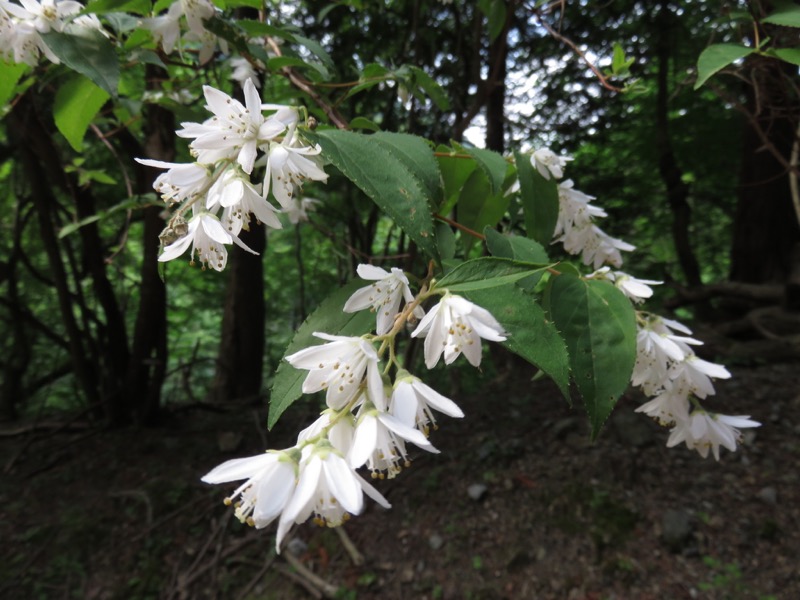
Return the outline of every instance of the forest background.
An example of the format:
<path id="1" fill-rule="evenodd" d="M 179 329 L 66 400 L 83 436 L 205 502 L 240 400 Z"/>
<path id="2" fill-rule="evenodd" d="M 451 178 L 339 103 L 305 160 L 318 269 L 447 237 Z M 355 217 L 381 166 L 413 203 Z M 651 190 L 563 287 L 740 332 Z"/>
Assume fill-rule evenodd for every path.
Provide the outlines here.
<path id="1" fill-rule="evenodd" d="M 252 422 L 264 423 L 271 379 L 295 330 L 329 293 L 351 279 L 358 263 L 389 256 L 414 259 L 414 244 L 341 176 L 306 191 L 320 202 L 308 220 L 268 234 L 256 227 L 241 237 L 260 257 L 233 249 L 226 273 L 200 270 L 179 261 L 160 272 L 156 262 L 163 209 L 151 187 L 155 173 L 133 162 L 138 157 L 186 160 L 187 148 L 172 134 L 181 121 L 203 121 L 203 82 L 234 92 L 230 63 L 221 54 L 201 67 L 189 58 L 143 50 L 121 70 L 122 102 L 102 104 L 84 136 L 66 138 L 57 114 L 68 104 L 68 69 L 27 70 L 0 83 L 7 98 L 0 134 L 0 287 L 3 449 L 4 536 L 15 549 L 4 563 L 2 589 L 16 597 L 199 597 L 291 597 L 297 575 L 267 554 L 268 537 L 224 537 L 228 522 L 198 479 L 221 452 L 236 455 L 290 438 L 294 422 L 281 423 L 264 439 Z M 538 3 L 515 0 L 451 3 L 417 0 L 296 2 L 270 8 L 275 24 L 297 32 L 284 62 L 269 64 L 261 92 L 267 102 L 303 98 L 319 123 L 331 122 L 330 106 L 354 126 L 412 133 L 446 144 L 450 140 L 500 151 L 546 146 L 573 157 L 568 174 L 608 212 L 607 232 L 638 246 L 628 263 L 636 276 L 665 281 L 654 301 L 704 333 L 707 357 L 754 370 L 742 374 L 741 396 L 767 382 L 780 390 L 769 410 L 790 434 L 798 412 L 790 364 L 798 358 L 800 260 L 796 181 L 800 100 L 797 62 L 758 52 L 732 63 L 696 90 L 698 56 L 712 43 L 757 44 L 798 52 L 797 28 L 762 21 L 791 3 L 644 2 Z M 335 535 L 303 530 L 302 560 L 337 583 L 339 597 L 398 597 L 395 593 L 444 598 L 517 593 L 553 552 L 527 548 L 498 559 L 471 552 L 463 587 L 431 566 L 405 568 L 363 545 L 368 565 L 349 566 Z M 537 597 L 613 592 L 606 574 L 631 573 L 625 586 L 654 583 L 651 569 L 614 557 L 609 568 L 603 548 L 622 548 L 647 511 L 611 491 L 586 487 L 542 490 L 547 508 L 568 498 L 565 532 L 587 518 L 593 523 L 586 574 L 543 579 Z M 789 571 L 759 580 L 737 553 L 720 560 L 697 539 L 698 526 L 720 529 L 696 506 L 685 515 L 691 532 L 663 551 L 696 563 L 695 580 L 679 585 L 726 597 L 780 596 L 800 584 Z M 556 440 L 570 444 L 583 427 L 540 381 L 535 402 L 524 392 L 533 376 L 500 351 L 487 367 L 494 395 L 511 393 L 526 418 L 534 406 Z M 508 465 L 508 448 L 484 448 L 481 485 L 526 492 L 531 478 Z M 448 503 L 442 463 L 421 466 L 424 493 L 418 500 L 446 513 Z M 761 517 L 741 534 L 758 538 L 781 556 L 790 556 L 793 542 L 778 535 L 784 524 Z M 408 532 L 390 544 L 414 555 L 403 540 L 418 538 L 427 553 L 455 531 L 440 520 L 435 532 Z M 469 398 L 480 393 L 475 375 L 460 370 L 441 381 Z M 770 482 L 750 482 L 763 506 L 774 507 Z M 88 478 L 121 478 L 97 497 Z M 503 583 L 494 587 L 495 570 L 482 564 L 499 560 Z M 112 561 L 112 544 L 124 538 L 131 543 Z M 318 410 L 312 401 L 294 408 L 306 417 Z M 120 18 L 111 25 L 121 32 L 137 24 Z M 321 40 L 318 53 L 299 43 L 301 39 Z M 482 426 L 504 427 L 489 411 Z M 466 507 L 487 507 L 464 492 Z M 254 17 L 253 8 L 235 7 L 242 17 Z M 298 72 L 319 100 L 298 85 Z M 780 379 L 763 376 L 763 369 L 777 369 Z M 460 435 L 483 437 L 468 427 Z M 80 508 L 80 496 L 96 499 Z"/>

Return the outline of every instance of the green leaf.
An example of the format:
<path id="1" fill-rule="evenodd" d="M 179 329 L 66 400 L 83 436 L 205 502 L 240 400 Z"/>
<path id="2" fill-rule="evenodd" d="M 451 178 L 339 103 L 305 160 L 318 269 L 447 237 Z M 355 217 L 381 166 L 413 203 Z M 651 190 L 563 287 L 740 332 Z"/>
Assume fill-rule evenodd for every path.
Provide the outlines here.
<path id="1" fill-rule="evenodd" d="M 435 283 L 435 289 L 441 289 L 445 288 L 453 292 L 460 292 L 497 287 L 509 284 L 546 269 L 548 265 L 537 264 L 493 257 L 483 257 L 463 262 L 445 275 Z"/>
<path id="2" fill-rule="evenodd" d="M 791 2 L 775 2 L 778 8 L 762 20 L 763 23 L 791 27 L 800 27 L 800 6 Z"/>
<path id="3" fill-rule="evenodd" d="M 505 195 L 501 192 L 492 194 L 490 190 L 490 184 L 482 170 L 474 170 L 462 189 L 458 201 L 458 220 L 460 224 L 474 231 L 480 232 L 487 226 L 491 227 L 496 225 L 505 214 L 510 202 L 510 197 Z M 478 241 L 475 236 L 462 236 L 466 252 Z"/>
<path id="4" fill-rule="evenodd" d="M 149 0 L 94 0 L 87 4 L 86 8 L 80 14 L 99 14 L 126 12 L 141 15 L 145 15 L 149 14 L 153 3 Z"/>
<path id="5" fill-rule="evenodd" d="M 506 11 L 505 0 L 480 0 L 479 7 L 486 16 L 488 20 L 488 27 L 489 39 L 493 42 L 500 34 L 505 26 L 506 16 Z"/>
<path id="6" fill-rule="evenodd" d="M 501 191 L 509 166 L 506 160 L 499 154 L 493 151 L 479 148 L 464 148 L 462 149 L 477 161 L 478 165 L 487 177 L 490 184 L 490 193 L 495 194 Z"/>
<path id="7" fill-rule="evenodd" d="M 451 227 L 447 223 L 439 222 L 435 226 L 436 236 L 439 251 L 443 261 L 450 260 L 454 258 L 456 250 L 456 242 L 455 235 Z"/>
<path id="8" fill-rule="evenodd" d="M 267 62 L 267 67 L 269 70 L 276 71 L 285 67 L 293 67 L 307 69 L 313 69 L 319 73 L 322 77 L 327 79 L 330 75 L 326 68 L 320 63 L 307 61 L 298 57 L 286 56 L 270 58 Z"/>
<path id="9" fill-rule="evenodd" d="M 87 77 L 112 96 L 116 97 L 120 72 L 116 54 L 111 42 L 99 32 L 84 27 L 81 36 L 72 35 L 51 31 L 40 36 L 52 51 L 65 65 Z"/>
<path id="10" fill-rule="evenodd" d="M 437 147 L 437 152 L 441 154 L 446 153 L 451 153 L 447 156 L 441 155 L 437 157 L 444 187 L 444 199 L 438 210 L 439 213 L 445 215 L 451 211 L 458 201 L 462 188 L 472 173 L 477 167 L 476 161 L 459 155 L 456 151 L 444 145 Z"/>
<path id="11" fill-rule="evenodd" d="M 377 132 L 380 131 L 380 127 L 372 121 L 364 117 L 356 117 L 350 121 L 349 126 L 353 129 L 364 129 Z"/>
<path id="12" fill-rule="evenodd" d="M 462 293 L 467 299 L 487 309 L 500 323 L 509 334 L 506 341 L 502 343 L 504 347 L 536 366 L 553 379 L 564 397 L 569 401 L 569 358 L 565 344 L 554 324 L 546 318 L 545 313 L 534 297 L 515 285 L 507 285 L 490 289 L 471 290 Z"/>
<path id="13" fill-rule="evenodd" d="M 305 134 L 312 142 L 320 143 L 324 157 L 328 160 L 367 195 L 405 231 L 421 250 L 438 262 L 439 257 L 434 236 L 433 220 L 430 207 L 432 200 L 422 182 L 424 175 L 413 171 L 378 139 L 358 133 L 333 129 Z"/>
<path id="14" fill-rule="evenodd" d="M 708 47 L 703 51 L 698 59 L 698 75 L 694 87 L 695 90 L 699 89 L 709 78 L 722 69 L 737 60 L 751 54 L 753 50 L 744 46 L 733 44 L 715 44 Z"/>
<path id="15" fill-rule="evenodd" d="M 53 109 L 55 124 L 70 144 L 77 152 L 81 152 L 83 139 L 89 125 L 100 109 L 110 97 L 108 93 L 83 76 L 77 75 L 59 88 L 56 94 Z"/>
<path id="16" fill-rule="evenodd" d="M 438 197 L 441 186 L 441 175 L 433 151 L 427 141 L 420 137 L 408 134 L 387 132 L 380 132 L 371 137 L 383 144 L 412 172 L 420 178 L 430 198 Z"/>
<path id="17" fill-rule="evenodd" d="M 531 165 L 530 157 L 516 151 L 515 156 L 520 187 L 520 198 L 523 208 L 527 235 L 544 245 L 551 242 L 557 221 L 559 209 L 559 200 L 558 185 L 555 179 L 547 180 Z"/>
<path id="18" fill-rule="evenodd" d="M 607 281 L 585 280 L 571 275 L 563 274 L 552 278 L 546 296 L 549 314 L 566 342 L 573 378 L 582 396 L 592 429 L 592 439 L 595 439 L 618 399 L 628 386 L 636 355 L 636 331 L 634 311 L 629 300 L 613 285 Z"/>
<path id="19" fill-rule="evenodd" d="M 496 257 L 512 259 L 519 261 L 543 264 L 549 263 L 550 259 L 546 251 L 542 245 L 532 239 L 508 234 L 502 234 L 491 228 L 487 227 L 484 232 L 488 249 L 491 254 Z"/>
<path id="20" fill-rule="evenodd" d="M 335 71 L 335 66 L 333 60 L 325 49 L 317 42 L 301 35 L 296 34 L 293 36 L 295 42 L 303 46 L 319 59 L 328 71 Z"/>
<path id="21" fill-rule="evenodd" d="M 450 102 L 444 90 L 428 73 L 416 66 L 408 66 L 413 76 L 413 83 L 428 96 L 439 109 L 443 111 L 450 111 Z"/>
<path id="22" fill-rule="evenodd" d="M 4 107 L 13 95 L 18 82 L 28 67 L 25 63 L 7 63 L 0 60 L 0 107 Z"/>
<path id="23" fill-rule="evenodd" d="M 778 49 L 774 49 L 773 52 L 775 56 L 786 62 L 800 66 L 800 49 L 796 48 L 782 48 Z"/>
<path id="24" fill-rule="evenodd" d="M 313 332 L 322 332 L 334 335 L 358 336 L 371 332 L 375 326 L 375 315 L 370 311 L 361 311 L 354 313 L 344 313 L 342 308 L 347 300 L 356 290 L 365 285 L 362 280 L 354 280 L 325 299 L 300 327 L 286 350 L 284 357 L 305 348 L 326 342 L 313 336 Z M 268 426 L 271 430 L 283 412 L 302 395 L 302 384 L 309 371 L 296 369 L 283 359 L 277 370 L 270 393 L 270 401 Z"/>

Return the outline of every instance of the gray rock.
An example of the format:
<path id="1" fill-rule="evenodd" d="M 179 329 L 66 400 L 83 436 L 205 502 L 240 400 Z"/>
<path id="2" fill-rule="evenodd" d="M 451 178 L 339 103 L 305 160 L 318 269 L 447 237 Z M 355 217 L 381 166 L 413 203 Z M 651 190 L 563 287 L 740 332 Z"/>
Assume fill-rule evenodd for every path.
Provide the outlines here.
<path id="1" fill-rule="evenodd" d="M 432 534 L 428 539 L 428 543 L 431 549 L 435 550 L 439 550 L 443 546 L 444 542 L 443 538 L 437 534 Z"/>
<path id="2" fill-rule="evenodd" d="M 768 504 L 773 505 L 777 505 L 777 489 L 771 486 L 763 488 L 758 492 L 758 497 L 763 501 Z"/>
<path id="3" fill-rule="evenodd" d="M 286 546 L 287 551 L 288 551 L 295 556 L 299 556 L 307 551 L 308 547 L 305 541 L 297 537 L 292 537 L 289 541 Z"/>
<path id="4" fill-rule="evenodd" d="M 485 498 L 488 490 L 487 486 L 480 484 L 473 484 L 468 487 L 467 492 L 470 498 L 475 501 L 480 501 Z"/>

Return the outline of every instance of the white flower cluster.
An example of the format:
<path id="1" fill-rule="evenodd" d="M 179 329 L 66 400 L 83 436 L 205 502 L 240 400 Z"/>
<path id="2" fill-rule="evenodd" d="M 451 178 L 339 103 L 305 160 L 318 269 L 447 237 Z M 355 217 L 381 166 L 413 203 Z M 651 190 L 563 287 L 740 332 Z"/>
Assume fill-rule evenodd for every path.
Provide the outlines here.
<path id="1" fill-rule="evenodd" d="M 618 268 L 622 265 L 621 251 L 633 251 L 635 247 L 621 240 L 611 237 L 593 223 L 595 219 L 606 217 L 605 211 L 589 202 L 595 198 L 575 189 L 572 180 L 566 180 L 558 184 L 559 202 L 559 209 L 556 227 L 554 233 L 554 242 L 562 242 L 566 251 L 572 254 L 581 254 L 583 263 L 597 269 L 603 264 L 608 263 Z M 570 157 L 560 157 L 547 148 L 536 150 L 531 156 L 531 163 L 544 178 L 549 180 L 551 176 L 556 179 L 562 179 L 567 161 L 574 160 Z"/>
<path id="2" fill-rule="evenodd" d="M 163 262 L 179 257 L 192 245 L 192 258 L 197 256 L 202 264 L 219 271 L 224 269 L 227 259 L 226 245 L 234 243 L 250 251 L 239 239 L 238 234 L 248 227 L 252 215 L 259 222 L 274 228 L 282 227 L 277 210 L 267 199 L 270 191 L 293 223 L 304 217 L 310 205 L 295 196 L 306 180 L 327 181 L 327 176 L 318 162 L 319 146 L 307 146 L 295 135 L 299 117 L 297 109 L 288 106 L 263 104 L 252 79 L 244 83 L 244 104 L 215 88 L 203 86 L 208 109 L 215 115 L 202 123 L 185 123 L 177 133 L 181 137 L 192 139 L 190 147 L 196 162 L 189 164 L 179 164 L 147 159 L 137 159 L 144 165 L 168 170 L 156 179 L 154 186 L 168 205 L 181 204 L 162 235 L 164 250 L 158 260 Z M 263 185 L 251 183 L 251 176 L 255 168 L 266 165 Z M 187 223 L 183 215 L 190 207 L 193 215 Z M 271 111 L 270 116 L 264 116 L 264 111 Z"/>
<path id="3" fill-rule="evenodd" d="M 82 30 L 91 29 L 102 31 L 99 21 L 94 14 L 77 15 L 85 8 L 80 2 L 69 0 L 20 0 L 20 5 L 6 0 L 0 0 L 0 59 L 36 66 L 41 56 L 56 64 L 60 62 L 58 58 L 49 48 L 41 36 L 52 31 L 80 35 Z"/>
<path id="4" fill-rule="evenodd" d="M 362 511 L 364 493 L 386 508 L 390 506 L 383 496 L 355 471 L 365 466 L 374 478 L 394 477 L 410 464 L 408 443 L 431 453 L 439 452 L 428 440 L 431 425 L 435 426 L 434 410 L 457 419 L 464 416 L 459 407 L 403 368 L 396 359 L 393 346 L 395 337 L 407 323 L 420 319 L 411 336 L 425 336 L 425 364 L 431 369 L 443 354 L 448 365 L 463 352 L 472 365 L 481 364 L 481 338 L 496 341 L 505 340 L 503 329 L 490 313 L 463 298 L 439 289 L 430 293 L 423 289 L 415 298 L 404 273 L 395 267 L 389 271 L 362 263 L 357 273 L 372 284 L 356 291 L 343 307 L 348 312 L 369 309 L 376 313 L 377 336 L 350 337 L 313 333 L 327 343 L 308 347 L 285 357 L 293 367 L 309 371 L 302 385 L 303 393 L 325 392 L 327 408 L 316 421 L 299 434 L 295 447 L 248 458 L 227 461 L 207 474 L 202 481 L 215 484 L 246 479 L 225 502 L 235 504 L 237 518 L 261 529 L 278 518 L 277 551 L 292 525 L 306 521 L 313 513 L 316 524 L 334 527 Z M 419 304 L 432 294 L 444 294 L 426 316 Z M 395 367 L 394 380 L 389 379 L 390 367 Z M 389 348 L 388 361 L 382 357 Z"/>
<path id="5" fill-rule="evenodd" d="M 698 401 L 716 393 L 711 378 L 725 379 L 731 376 L 724 366 L 700 359 L 690 347 L 703 343 L 691 337 L 691 331 L 679 322 L 637 311 L 637 357 L 631 382 L 652 398 L 636 410 L 658 420 L 663 426 L 672 426 L 667 444 L 670 448 L 682 442 L 705 458 L 711 450 L 718 461 L 720 445 L 734 452 L 742 438 L 739 429 L 760 426 L 748 416 L 731 416 L 707 412 Z M 592 264 L 595 271 L 586 278 L 610 281 L 634 303 L 639 303 L 652 296 L 651 286 L 662 282 L 638 279 L 620 271 L 613 271 L 603 263 L 609 263 L 618 268 L 622 263 L 620 251 L 633 251 L 634 246 L 610 237 L 593 224 L 593 219 L 607 216 L 603 210 L 589 203 L 594 198 L 574 189 L 571 179 L 559 184 L 559 211 L 553 242 L 563 242 L 565 250 L 572 254 L 581 254 L 584 265 Z M 543 177 L 561 179 L 569 157 L 560 157 L 548 149 L 539 149 L 532 154 L 531 163 Z"/>
<path id="6" fill-rule="evenodd" d="M 217 36 L 205 28 L 203 21 L 214 17 L 217 11 L 210 0 L 175 0 L 170 6 L 165 14 L 142 20 L 142 27 L 150 31 L 156 41 L 166 54 L 171 54 L 178 42 L 200 44 L 198 60 L 202 64 L 208 62 L 213 56 L 218 40 Z M 181 37 L 181 26 L 183 16 L 189 30 Z M 227 53 L 227 43 L 220 38 L 219 42 L 223 52 Z"/>

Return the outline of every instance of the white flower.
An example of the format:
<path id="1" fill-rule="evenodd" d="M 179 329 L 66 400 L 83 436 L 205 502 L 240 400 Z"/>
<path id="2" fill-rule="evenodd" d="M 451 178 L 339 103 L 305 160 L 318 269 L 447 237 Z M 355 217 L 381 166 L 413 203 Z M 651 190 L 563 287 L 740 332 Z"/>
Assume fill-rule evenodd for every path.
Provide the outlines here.
<path id="1" fill-rule="evenodd" d="M 170 5 L 166 14 L 142 20 L 142 27 L 151 31 L 155 40 L 162 48 L 166 54 L 171 54 L 180 36 L 180 18 L 185 15 L 189 31 L 183 40 L 200 42 L 199 63 L 205 63 L 212 57 L 217 41 L 216 36 L 204 27 L 203 20 L 213 18 L 217 11 L 209 0 L 177 0 Z M 224 52 L 227 47 L 224 41 L 219 40 Z"/>
<path id="2" fill-rule="evenodd" d="M 282 512 L 295 488 L 297 464 L 287 452 L 270 451 L 264 454 L 246 458 L 230 460 L 218 466 L 202 478 L 205 483 L 216 484 L 248 479 L 226 499 L 226 504 L 230 504 L 240 497 L 236 504 L 235 516 L 241 521 L 259 528 L 266 527 Z"/>
<path id="3" fill-rule="evenodd" d="M 429 422 L 435 424 L 435 420 L 431 408 L 455 418 L 461 418 L 465 415 L 458 406 L 451 400 L 438 393 L 419 379 L 409 375 L 399 374 L 390 401 L 389 412 L 400 421 L 410 427 L 416 427 L 427 435 Z"/>
<path id="4" fill-rule="evenodd" d="M 158 176 L 154 182 L 153 187 L 161 196 L 164 201 L 170 204 L 191 200 L 206 194 L 214 181 L 211 177 L 207 168 L 199 163 L 181 164 L 148 159 L 135 158 L 137 162 L 146 166 L 163 169 L 170 169 Z"/>
<path id="5" fill-rule="evenodd" d="M 303 393 L 312 393 L 325 389 L 327 406 L 339 411 L 354 397 L 366 375 L 367 384 L 371 397 L 376 399 L 383 396 L 383 384 L 378 367 L 378 356 L 373 346 L 363 338 L 328 335 L 324 333 L 314 332 L 314 336 L 329 341 L 329 343 L 305 348 L 285 358 L 294 368 L 310 370 L 302 386 Z"/>
<path id="6" fill-rule="evenodd" d="M 479 366 L 481 361 L 481 348 L 480 337 L 492 341 L 504 341 L 506 337 L 502 327 L 488 311 L 459 296 L 452 295 L 448 293 L 427 314 L 412 333 L 412 337 L 426 334 L 424 346 L 426 367 L 434 368 L 443 352 L 445 364 L 451 364 L 462 352 L 473 366 Z"/>
<path id="7" fill-rule="evenodd" d="M 569 156 L 560 157 L 549 149 L 543 148 L 533 152 L 530 159 L 531 163 L 544 178 L 548 180 L 551 178 L 551 173 L 554 178 L 559 179 L 563 177 L 563 169 L 568 161 L 574 160 Z"/>
<path id="8" fill-rule="evenodd" d="M 391 506 L 382 495 L 350 468 L 340 453 L 327 443 L 307 446 L 303 449 L 299 475 L 295 492 L 283 511 L 279 523 L 276 544 L 278 552 L 282 540 L 293 524 L 305 522 L 312 513 L 316 514 L 315 523 L 332 527 L 340 525 L 351 515 L 358 515 L 363 508 L 363 496 L 364 492 L 386 509 Z"/>
<path id="9" fill-rule="evenodd" d="M 35 0 L 20 0 L 20 3 L 28 14 L 22 18 L 28 20 L 31 25 L 40 33 L 47 33 L 52 30 L 59 32 L 63 30 L 66 18 L 81 11 L 84 7 L 80 2 L 69 0 L 42 0 L 40 3 Z"/>
<path id="10" fill-rule="evenodd" d="M 630 251 L 635 250 L 635 246 L 618 239 L 611 237 L 598 227 L 594 225 L 589 225 L 582 228 L 574 228 L 555 241 L 562 241 L 566 251 L 572 254 L 582 254 L 582 260 L 585 265 L 592 265 L 595 270 L 605 263 L 609 263 L 618 268 L 622 265 L 622 259 L 620 251 Z"/>
<path id="11" fill-rule="evenodd" d="M 160 45 L 165 53 L 169 54 L 174 50 L 176 43 L 180 36 L 180 20 L 183 13 L 182 7 L 180 2 L 176 0 L 169 8 L 166 14 L 150 18 L 146 18 L 142 20 L 142 28 L 150 30 L 156 43 Z"/>
<path id="12" fill-rule="evenodd" d="M 257 73 L 250 61 L 243 57 L 234 57 L 230 59 L 230 64 L 233 69 L 231 74 L 231 78 L 243 87 L 248 80 L 252 80 L 255 86 L 259 88 L 261 87 L 261 83 Z M 263 65 L 260 66 L 263 70 Z"/>
<path id="13" fill-rule="evenodd" d="M 653 295 L 653 290 L 648 286 L 662 284 L 663 282 L 651 280 L 639 279 L 633 277 L 621 271 L 612 271 L 607 267 L 602 267 L 586 277 L 590 279 L 606 280 L 610 281 L 632 301 L 637 303 L 642 302 Z"/>
<path id="14" fill-rule="evenodd" d="M 236 166 L 227 169 L 217 180 L 209 190 L 206 205 L 207 210 L 215 210 L 220 206 L 224 208 L 222 220 L 229 232 L 237 236 L 249 222 L 252 213 L 259 222 L 277 229 L 283 228 L 277 216 L 277 210 L 263 198 L 260 193 L 241 172 Z"/>
<path id="15" fill-rule="evenodd" d="M 366 401 L 362 405 L 357 421 L 352 445 L 347 459 L 352 468 L 357 468 L 365 464 L 372 472 L 374 477 L 379 477 L 378 472 L 387 471 L 388 477 L 393 479 L 402 467 L 409 465 L 405 448 L 405 442 L 410 442 L 432 453 L 438 453 L 422 432 L 405 424 L 389 413 L 378 409 L 373 403 Z"/>
<path id="16" fill-rule="evenodd" d="M 761 423 L 751 420 L 749 416 L 733 416 L 710 413 L 700 410 L 695 410 L 686 420 L 678 421 L 672 430 L 667 443 L 667 447 L 672 447 L 682 442 L 690 449 L 698 451 L 704 459 L 708 456 L 709 448 L 713 452 L 715 459 L 719 461 L 719 447 L 721 445 L 734 452 L 741 441 L 740 428 L 747 428 L 758 427 Z"/>
<path id="17" fill-rule="evenodd" d="M 224 245 L 234 243 L 253 254 L 257 254 L 243 243 L 236 235 L 232 235 L 225 230 L 217 217 L 207 212 L 199 212 L 189 221 L 187 235 L 165 247 L 158 259 L 161 262 L 172 260 L 180 256 L 192 245 L 192 262 L 196 256 L 204 267 L 207 265 L 218 271 L 224 270 L 227 260 L 227 250 Z"/>
<path id="18" fill-rule="evenodd" d="M 693 354 L 685 357 L 682 361 L 674 363 L 669 369 L 669 377 L 679 385 L 683 385 L 700 398 L 705 398 L 709 395 L 715 395 L 715 390 L 710 378 L 725 379 L 732 377 L 730 372 L 722 365 L 703 360 Z"/>
<path id="19" fill-rule="evenodd" d="M 291 205 L 287 207 L 283 207 L 282 212 L 287 215 L 291 223 L 296 225 L 301 222 L 305 222 L 309 220 L 308 213 L 312 212 L 316 209 L 316 205 L 321 203 L 320 201 L 312 198 L 306 197 L 301 198 L 295 197 L 292 200 Z"/>
<path id="20" fill-rule="evenodd" d="M 357 268 L 357 273 L 362 279 L 376 281 L 376 283 L 359 289 L 348 299 L 343 308 L 344 312 L 356 312 L 370 307 L 377 314 L 377 334 L 382 335 L 388 333 L 394 324 L 394 320 L 400 310 L 401 299 L 405 299 L 406 303 L 413 302 L 414 297 L 409 287 L 409 281 L 401 269 L 393 268 L 388 273 L 385 269 L 375 266 L 361 263 Z M 417 306 L 413 312 L 419 318 L 424 317 L 424 311 Z"/>
<path id="21" fill-rule="evenodd" d="M 199 163 L 213 164 L 222 159 L 235 159 L 240 165 L 245 173 L 250 174 L 254 165 L 259 144 L 267 142 L 285 130 L 285 125 L 279 119 L 263 116 L 260 96 L 251 79 L 244 84 L 245 105 L 221 91 L 209 86 L 203 87 L 208 109 L 216 115 L 202 124 L 192 123 L 183 123 L 184 128 L 176 132 L 180 137 L 195 138 L 190 145 L 197 155 Z"/>
<path id="22" fill-rule="evenodd" d="M 675 385 L 668 381 L 666 381 L 663 388 L 656 397 L 638 407 L 635 411 L 643 413 L 659 421 L 660 425 L 669 425 L 689 418 L 689 408 L 690 404 L 688 399 L 689 391 L 682 387 Z"/>
<path id="23" fill-rule="evenodd" d="M 582 229 L 590 224 L 593 218 L 607 217 L 607 212 L 589 203 L 595 198 L 575 189 L 572 179 L 560 183 L 558 187 L 559 201 L 559 211 L 553 238 L 570 234 L 573 229 Z"/>
<path id="24" fill-rule="evenodd" d="M 687 355 L 694 355 L 689 345 L 699 345 L 703 343 L 690 337 L 676 335 L 672 329 L 686 333 L 692 333 L 689 329 L 676 321 L 655 316 L 651 316 L 638 324 L 637 337 L 637 356 L 632 375 L 632 384 L 641 387 L 646 394 L 653 395 L 669 381 L 668 374 L 670 365 L 683 360 Z"/>
<path id="25" fill-rule="evenodd" d="M 321 152 L 321 146 L 301 146 L 292 141 L 291 132 L 282 143 L 270 143 L 263 192 L 265 198 L 271 189 L 274 196 L 284 209 L 290 209 L 294 207 L 293 197 L 295 193 L 295 187 L 300 188 L 306 180 L 327 181 L 327 174 L 321 169 L 316 158 Z"/>
<path id="26" fill-rule="evenodd" d="M 337 450 L 344 456 L 348 454 L 352 446 L 354 433 L 354 420 L 351 413 L 336 415 L 337 419 L 333 425 L 331 425 L 331 418 L 332 414 L 336 414 L 330 408 L 322 413 L 318 419 L 299 433 L 297 439 L 297 445 L 302 446 L 304 442 L 310 442 L 321 435 L 326 428 L 328 430 L 325 436 L 333 447 Z"/>

